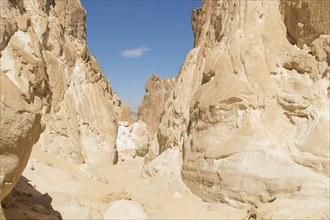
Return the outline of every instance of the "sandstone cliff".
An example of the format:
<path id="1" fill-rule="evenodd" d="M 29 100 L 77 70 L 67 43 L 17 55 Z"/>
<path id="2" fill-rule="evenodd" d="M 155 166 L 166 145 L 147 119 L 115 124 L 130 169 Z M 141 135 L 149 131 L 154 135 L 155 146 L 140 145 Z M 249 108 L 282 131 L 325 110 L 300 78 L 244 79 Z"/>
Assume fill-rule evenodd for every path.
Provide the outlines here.
<path id="1" fill-rule="evenodd" d="M 91 56 L 87 47 L 85 37 L 85 28 L 86 13 L 79 1 L 53 1 L 55 2 L 48 13 L 42 13 L 34 17 L 35 25 L 41 34 L 39 37 L 43 40 L 45 47 L 45 59 L 48 70 L 50 86 L 52 89 L 52 99 L 50 112 L 43 117 L 47 127 L 41 136 L 37 146 L 47 151 L 61 156 L 75 162 L 102 163 L 115 163 L 117 159 L 117 155 L 115 147 L 117 132 L 116 114 L 113 106 L 117 103 L 113 97 L 112 88 L 108 81 L 104 76 L 95 58 Z M 29 1 L 26 5 L 31 4 L 31 10 L 36 10 Z"/>
<path id="2" fill-rule="evenodd" d="M 26 164 L 30 154 L 32 146 L 38 141 L 37 146 L 46 151 L 54 153 L 74 162 L 103 163 L 116 163 L 117 153 L 115 148 L 117 132 L 117 116 L 114 109 L 116 101 L 113 97 L 111 86 L 99 67 L 95 58 L 90 54 L 86 44 L 86 29 L 85 25 L 86 13 L 79 0 L 62 1 L 42 0 L 3 0 L 1 4 L 0 51 L 1 63 L 1 86 L 0 155 L 1 164 L 0 168 L 1 200 L 5 197 L 16 183 Z"/>
<path id="3" fill-rule="evenodd" d="M 329 99 L 330 95 L 329 78 L 329 34 L 329 15 L 329 2 L 300 1 L 210 1 L 204 0 L 202 8 L 193 12 L 192 23 L 195 39 L 194 47 L 189 53 L 179 72 L 175 85 L 166 102 L 157 133 L 160 153 L 164 152 L 169 148 L 179 147 L 183 153 L 182 178 L 191 190 L 205 201 L 214 202 L 223 202 L 239 208 L 252 206 L 247 218 L 261 217 L 270 218 L 329 218 Z"/>
<path id="4" fill-rule="evenodd" d="M 138 115 L 139 119 L 146 123 L 148 130 L 150 134 L 148 144 L 147 143 L 148 148 L 148 152 L 145 158 L 145 162 L 147 163 L 153 160 L 159 153 L 159 145 L 157 141 L 157 130 L 164 112 L 169 106 L 166 106 L 166 102 L 170 96 L 173 91 L 173 87 L 175 86 L 175 78 L 162 79 L 156 75 L 152 75 L 146 83 L 145 88 L 146 93 L 143 99 L 141 104 L 138 109 Z"/>
<path id="5" fill-rule="evenodd" d="M 129 106 L 125 103 L 120 102 L 120 110 L 118 118 L 119 121 L 122 121 L 127 122 L 131 124 L 135 122 L 136 120 L 136 118 L 132 113 Z"/>
<path id="6" fill-rule="evenodd" d="M 165 104 L 171 93 L 175 82 L 175 78 L 163 79 L 160 78 L 156 75 L 152 75 L 148 80 L 145 86 L 146 93 L 141 104 L 138 109 L 138 117 L 142 120 L 147 124 L 151 134 L 154 134 L 157 130 L 163 112 L 166 107 Z"/>

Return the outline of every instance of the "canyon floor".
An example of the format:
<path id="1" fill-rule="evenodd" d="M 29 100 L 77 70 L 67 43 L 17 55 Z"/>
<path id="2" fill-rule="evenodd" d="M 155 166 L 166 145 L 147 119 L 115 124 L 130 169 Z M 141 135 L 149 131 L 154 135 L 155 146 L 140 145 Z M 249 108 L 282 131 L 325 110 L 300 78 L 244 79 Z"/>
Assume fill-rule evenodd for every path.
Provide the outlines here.
<path id="1" fill-rule="evenodd" d="M 57 218 L 70 219 L 103 219 L 104 214 L 113 201 L 121 199 L 131 200 L 143 206 L 150 219 L 241 219 L 245 218 L 247 214 L 247 210 L 241 210 L 233 208 L 224 204 L 206 203 L 189 191 L 182 183 L 161 177 L 150 177 L 142 175 L 144 165 L 142 156 L 118 162 L 115 166 L 103 166 L 93 167 L 93 172 L 102 177 L 97 181 L 92 180 L 86 173 L 81 171 L 81 165 L 71 163 L 55 155 L 49 153 L 43 152 L 39 148 L 34 148 L 27 166 L 18 184 L 12 192 L 3 203 L 5 213 L 8 219 L 53 219 Z"/>

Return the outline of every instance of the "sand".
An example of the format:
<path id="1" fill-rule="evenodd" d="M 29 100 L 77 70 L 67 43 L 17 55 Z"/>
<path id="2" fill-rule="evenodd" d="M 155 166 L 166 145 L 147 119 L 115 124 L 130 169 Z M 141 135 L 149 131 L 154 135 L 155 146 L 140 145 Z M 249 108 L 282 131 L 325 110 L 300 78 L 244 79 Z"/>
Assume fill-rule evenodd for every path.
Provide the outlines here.
<path id="1" fill-rule="evenodd" d="M 246 216 L 247 210 L 235 209 L 225 204 L 206 203 L 189 191 L 181 182 L 171 178 L 166 178 L 161 176 L 151 177 L 142 174 L 144 165 L 143 158 L 138 157 L 120 162 L 113 166 L 109 165 L 93 167 L 94 171 L 100 176 L 106 179 L 107 183 L 103 183 L 91 180 L 89 176 L 80 170 L 81 165 L 71 163 L 55 155 L 49 153 L 43 152 L 39 148 L 34 148 L 27 166 L 19 183 L 13 191 L 4 201 L 4 211 L 8 219 L 20 218 L 31 219 L 52 219 L 56 218 L 71 219 L 103 219 L 103 215 L 112 202 L 122 199 L 131 200 L 143 206 L 147 213 L 150 219 L 241 219 Z"/>

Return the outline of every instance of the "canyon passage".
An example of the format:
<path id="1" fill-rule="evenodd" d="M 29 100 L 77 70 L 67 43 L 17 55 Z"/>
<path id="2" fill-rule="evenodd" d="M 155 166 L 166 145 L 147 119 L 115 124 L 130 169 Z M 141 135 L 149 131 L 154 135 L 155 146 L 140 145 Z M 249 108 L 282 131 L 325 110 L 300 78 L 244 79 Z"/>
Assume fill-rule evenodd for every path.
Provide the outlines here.
<path id="1" fill-rule="evenodd" d="M 153 74 L 145 84 L 145 95 L 136 115 L 132 113 L 128 105 L 116 94 L 94 56 L 90 53 L 86 40 L 86 11 L 79 0 L 1 0 L 0 45 L 0 215 L 0 219 L 329 219 L 329 157 L 330 43 L 330 1 L 286 0 L 265 1 L 202 0 L 202 7 L 192 11 L 191 21 L 194 44 L 176 76 L 165 80 Z"/>

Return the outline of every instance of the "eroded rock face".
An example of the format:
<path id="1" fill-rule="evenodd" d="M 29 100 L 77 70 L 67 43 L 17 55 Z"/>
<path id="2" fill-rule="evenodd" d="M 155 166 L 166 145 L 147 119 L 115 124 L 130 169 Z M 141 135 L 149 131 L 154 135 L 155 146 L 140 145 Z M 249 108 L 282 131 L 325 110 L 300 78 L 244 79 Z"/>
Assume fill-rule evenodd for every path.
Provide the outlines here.
<path id="1" fill-rule="evenodd" d="M 31 38 L 31 43 L 39 45 L 43 59 L 45 71 L 48 76 L 48 82 L 51 93 L 49 106 L 42 120 L 46 125 L 45 130 L 42 134 L 36 146 L 44 150 L 61 156 L 71 161 L 79 163 L 85 162 L 90 163 L 115 163 L 117 158 L 115 146 L 117 127 L 116 116 L 113 105 L 116 104 L 113 96 L 111 86 L 103 74 L 94 57 L 90 54 L 86 44 L 86 29 L 85 25 L 86 13 L 79 1 L 23 1 L 24 13 L 28 15 L 28 25 L 27 32 L 20 31 Z"/>
<path id="2" fill-rule="evenodd" d="M 327 13 L 326 7 L 320 8 L 316 2 L 308 1 L 308 7 L 303 9 L 308 11 L 313 19 L 304 20 L 305 27 L 315 27 L 312 39 L 305 35 L 297 35 L 296 44 L 304 43 L 313 47 L 306 46 L 302 49 L 291 44 L 287 38 L 287 30 L 294 28 L 286 15 L 282 18 L 281 11 L 294 11 L 297 4 L 293 1 L 208 1 L 203 1 L 203 7 L 193 12 L 193 24 L 195 39 L 195 48 L 190 51 L 177 77 L 174 88 L 166 102 L 166 108 L 159 125 L 157 135 L 160 153 L 178 146 L 183 153 L 182 178 L 191 190 L 205 201 L 213 202 L 217 201 L 227 203 L 235 207 L 257 206 L 259 214 L 266 218 L 305 218 L 310 217 L 329 218 L 329 80 L 330 76 L 327 62 L 329 43 L 329 35 L 323 36 L 330 29 L 323 24 L 317 27 L 315 18 L 322 19 L 323 14 Z"/>
<path id="3" fill-rule="evenodd" d="M 1 164 L 0 168 L 1 200 L 5 197 L 16 183 L 26 164 L 30 154 L 32 146 L 38 141 L 37 146 L 45 150 L 59 155 L 75 162 L 104 163 L 115 163 L 117 159 L 117 154 L 115 146 L 117 133 L 117 124 L 111 87 L 98 65 L 96 59 L 90 54 L 86 44 L 86 33 L 85 29 L 86 13 L 79 0 L 61 1 L 37 0 L 3 0 L 1 5 L 0 47 L 1 67 L 1 91 L 0 148 L 1 152 L 0 157 Z"/>
<path id="4" fill-rule="evenodd" d="M 173 87 L 175 86 L 176 80 L 175 78 L 161 79 L 156 75 L 152 75 L 148 80 L 145 86 L 146 93 L 140 106 L 139 105 L 138 113 L 139 119 L 145 122 L 150 133 L 150 139 L 148 142 L 148 153 L 145 157 L 145 162 L 147 163 L 153 160 L 156 156 L 160 154 L 158 141 L 157 140 L 157 130 L 164 112 L 168 107 L 166 104 L 167 101 L 173 91 Z"/>
<path id="5" fill-rule="evenodd" d="M 133 114 L 132 114 L 130 109 L 128 105 L 124 103 L 121 103 L 120 108 L 120 112 L 118 120 L 121 121 L 127 122 L 131 124 L 135 122 L 133 121 L 136 121 L 136 119 Z"/>
<path id="6" fill-rule="evenodd" d="M 172 91 L 175 82 L 175 78 L 163 79 L 160 78 L 156 75 L 152 75 L 148 80 L 145 86 L 146 93 L 142 102 L 139 107 L 138 112 L 139 118 L 145 122 L 148 126 L 149 131 L 150 130 L 151 134 L 156 134 L 160 120 L 163 112 L 166 107 L 165 104 Z"/>
<path id="7" fill-rule="evenodd" d="M 291 43 L 296 44 L 300 47 L 303 47 L 304 44 L 309 45 L 322 34 L 326 35 L 330 34 L 330 28 L 329 26 L 330 14 L 326 12 L 330 11 L 330 5 L 328 1 L 319 1 L 316 3 L 312 1 L 307 0 L 289 1 L 284 0 L 280 0 L 280 6 L 281 14 L 283 15 L 285 24 L 287 28 L 288 37 Z"/>
<path id="8" fill-rule="evenodd" d="M 56 154 L 78 163 L 85 162 L 92 163 L 115 163 L 117 159 L 115 145 L 117 130 L 116 116 L 113 106 L 116 103 L 112 96 L 112 91 L 111 86 L 99 67 L 95 58 L 91 56 L 86 45 L 85 36 L 85 18 L 86 14 L 79 1 L 69 1 L 67 5 L 62 5 L 63 1 L 60 1 L 51 11 L 48 17 L 39 16 L 36 20 L 38 27 L 44 27 L 48 32 L 48 40 L 46 45 L 51 49 L 46 51 L 47 57 L 47 65 L 51 74 L 50 83 L 53 90 L 52 103 L 52 107 L 49 113 L 43 118 L 47 125 L 46 129 L 43 133 L 37 145 L 46 151 Z M 60 23 L 61 19 L 57 19 L 64 10 L 70 10 L 71 16 L 65 16 L 68 21 L 64 21 L 65 26 Z M 62 32 L 67 30 L 67 34 Z M 49 29 L 47 27 L 51 25 Z"/>

